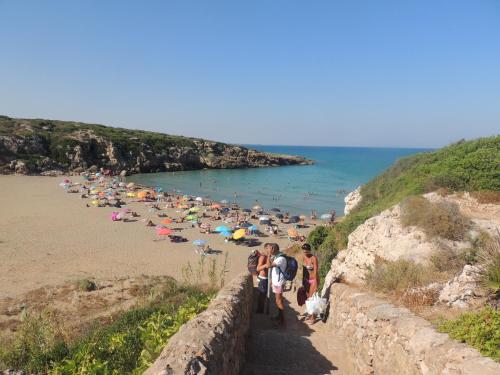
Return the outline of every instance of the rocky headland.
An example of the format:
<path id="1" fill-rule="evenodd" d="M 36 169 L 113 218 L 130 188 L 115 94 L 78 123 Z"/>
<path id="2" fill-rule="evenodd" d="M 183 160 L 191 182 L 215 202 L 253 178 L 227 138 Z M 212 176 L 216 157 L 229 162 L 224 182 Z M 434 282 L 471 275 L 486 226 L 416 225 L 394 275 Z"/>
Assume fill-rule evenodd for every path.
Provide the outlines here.
<path id="1" fill-rule="evenodd" d="M 225 169 L 267 167 L 312 164 L 312 161 L 300 156 L 281 155 L 261 152 L 240 146 L 205 140 L 144 131 L 117 128 L 81 123 L 51 120 L 29 119 L 16 119 L 0 115 L 0 173 L 7 174 L 11 173 L 53 175 L 68 173 L 79 173 L 87 170 L 108 169 L 114 173 L 124 173 L 128 174 L 206 169 Z"/>

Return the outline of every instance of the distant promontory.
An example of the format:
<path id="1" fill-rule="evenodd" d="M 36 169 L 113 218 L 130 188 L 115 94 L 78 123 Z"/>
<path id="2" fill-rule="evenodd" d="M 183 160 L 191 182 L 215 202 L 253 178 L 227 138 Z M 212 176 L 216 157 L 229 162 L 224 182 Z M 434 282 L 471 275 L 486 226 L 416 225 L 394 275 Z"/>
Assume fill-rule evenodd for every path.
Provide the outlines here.
<path id="1" fill-rule="evenodd" d="M 125 171 L 127 174 L 208 169 L 226 169 L 268 167 L 294 165 L 308 165 L 314 162 L 301 156 L 284 155 L 261 152 L 244 147 L 206 140 L 139 130 L 133 130 L 76 122 L 36 119 L 19 119 L 0 115 L 0 173 L 43 174 L 79 173 L 88 170 L 107 169 L 114 173 Z"/>

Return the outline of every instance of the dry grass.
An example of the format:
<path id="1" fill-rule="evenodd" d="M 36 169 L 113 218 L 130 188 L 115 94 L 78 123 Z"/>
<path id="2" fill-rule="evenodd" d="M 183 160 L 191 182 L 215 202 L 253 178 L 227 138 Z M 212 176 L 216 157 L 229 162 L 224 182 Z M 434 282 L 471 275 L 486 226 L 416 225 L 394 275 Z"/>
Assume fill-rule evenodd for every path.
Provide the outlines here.
<path id="1" fill-rule="evenodd" d="M 453 203 L 447 202 L 433 203 L 420 196 L 415 196 L 407 198 L 402 204 L 402 212 L 401 221 L 404 226 L 416 226 L 423 230 L 426 235 L 432 238 L 439 237 L 451 240 L 463 240 L 471 224 L 469 219 L 465 217 L 461 214 L 457 205 Z"/>
<path id="2" fill-rule="evenodd" d="M 409 260 L 401 259 L 394 261 L 388 261 L 378 258 L 375 262 L 375 268 L 367 273 L 366 282 L 369 288 L 375 291 L 385 293 L 402 295 L 406 291 L 410 289 L 423 286 L 435 281 L 435 273 L 430 267 L 426 267 Z"/>
<path id="3" fill-rule="evenodd" d="M 495 294 L 500 294 L 500 232 L 499 235 L 485 242 L 478 253 L 478 262 L 484 286 L 491 289 Z"/>
<path id="4" fill-rule="evenodd" d="M 500 191 L 486 190 L 482 190 L 478 191 L 474 191 L 469 194 L 478 201 L 478 203 L 484 204 L 488 204 L 490 203 L 495 204 L 499 204 L 500 202 Z"/>

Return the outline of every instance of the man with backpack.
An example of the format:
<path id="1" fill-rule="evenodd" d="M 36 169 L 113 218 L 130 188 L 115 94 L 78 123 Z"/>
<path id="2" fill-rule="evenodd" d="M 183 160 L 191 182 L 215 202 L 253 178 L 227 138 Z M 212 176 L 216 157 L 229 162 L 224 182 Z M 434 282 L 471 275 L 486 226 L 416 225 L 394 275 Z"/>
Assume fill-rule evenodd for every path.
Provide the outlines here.
<path id="1" fill-rule="evenodd" d="M 269 251 L 269 255 L 267 259 L 266 268 L 271 269 L 271 280 L 272 290 L 275 295 L 275 299 L 278 312 L 277 316 L 274 319 L 280 327 L 285 325 L 283 295 L 284 284 L 288 281 L 292 281 L 295 276 L 297 269 L 297 263 L 295 259 L 280 252 L 279 246 L 275 243 L 270 244 L 266 244 Z"/>

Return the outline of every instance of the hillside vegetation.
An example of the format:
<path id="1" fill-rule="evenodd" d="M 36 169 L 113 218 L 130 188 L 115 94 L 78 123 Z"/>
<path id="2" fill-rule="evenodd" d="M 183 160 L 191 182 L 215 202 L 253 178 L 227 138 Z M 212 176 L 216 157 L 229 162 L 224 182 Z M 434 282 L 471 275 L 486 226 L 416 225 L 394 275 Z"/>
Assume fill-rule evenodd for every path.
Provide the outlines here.
<path id="1" fill-rule="evenodd" d="M 0 173 L 12 173 L 35 174 L 55 170 L 66 172 L 79 172 L 91 168 L 105 168 L 115 172 L 125 170 L 129 173 L 154 172 L 201 169 L 206 168 L 245 168 L 301 164 L 309 164 L 312 162 L 301 157 L 264 153 L 238 146 L 212 141 L 147 131 L 110 127 L 102 125 L 66 121 L 35 119 L 16 119 L 0 115 Z"/>
<path id="2" fill-rule="evenodd" d="M 475 191 L 479 192 L 478 196 L 487 197 L 491 195 L 496 198 L 497 194 L 488 194 L 492 191 L 500 191 L 500 135 L 471 141 L 461 141 L 433 152 L 428 152 L 402 158 L 381 174 L 361 187 L 362 200 L 354 210 L 325 235 L 324 229 L 317 229 L 311 233 L 310 239 L 313 239 L 319 254 L 324 260 L 330 262 L 339 249 L 346 248 L 348 235 L 367 219 L 400 202 L 408 197 L 441 189 L 452 191 Z M 329 262 L 323 272 L 325 276 L 329 266 Z"/>

